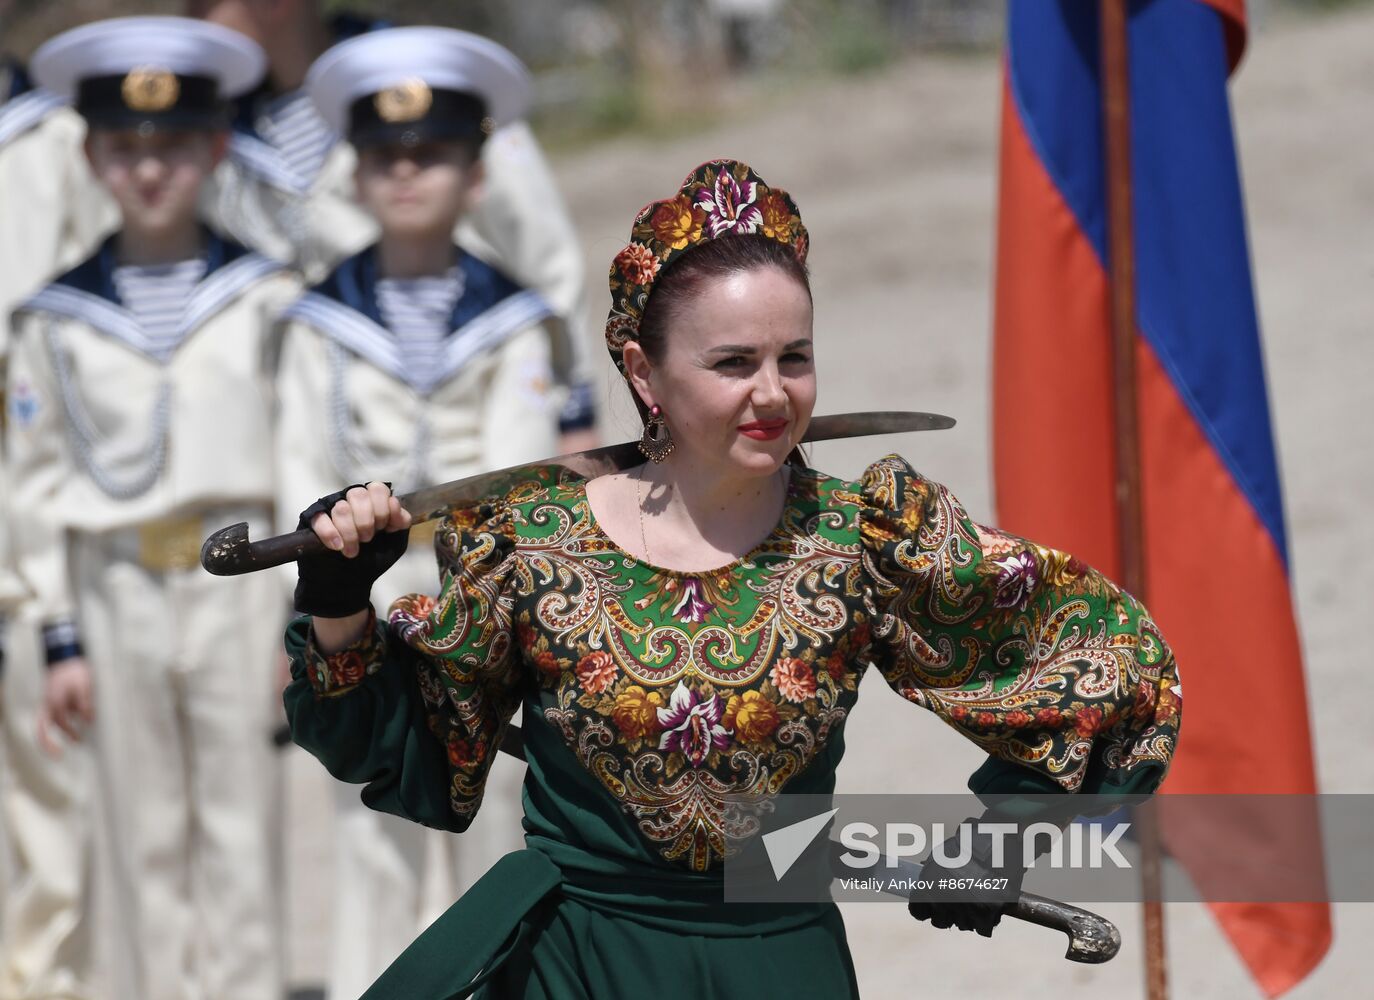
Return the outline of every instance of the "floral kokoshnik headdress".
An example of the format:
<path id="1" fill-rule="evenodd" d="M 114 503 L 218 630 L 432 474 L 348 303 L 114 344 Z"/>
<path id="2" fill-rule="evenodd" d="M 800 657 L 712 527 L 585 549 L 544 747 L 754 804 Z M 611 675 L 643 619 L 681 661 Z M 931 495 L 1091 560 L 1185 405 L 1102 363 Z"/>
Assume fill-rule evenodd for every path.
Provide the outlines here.
<path id="1" fill-rule="evenodd" d="M 613 259 L 609 276 L 612 304 L 606 326 L 607 347 L 618 369 L 624 374 L 622 351 L 625 343 L 638 337 L 639 327 L 656 279 L 663 270 L 693 246 L 729 234 L 760 234 L 793 248 L 799 260 L 805 262 L 809 239 L 795 203 L 785 191 L 770 187 L 747 165 L 731 159 L 709 161 L 690 173 L 674 197 L 650 203 L 638 212 L 631 231 L 631 242 Z"/>

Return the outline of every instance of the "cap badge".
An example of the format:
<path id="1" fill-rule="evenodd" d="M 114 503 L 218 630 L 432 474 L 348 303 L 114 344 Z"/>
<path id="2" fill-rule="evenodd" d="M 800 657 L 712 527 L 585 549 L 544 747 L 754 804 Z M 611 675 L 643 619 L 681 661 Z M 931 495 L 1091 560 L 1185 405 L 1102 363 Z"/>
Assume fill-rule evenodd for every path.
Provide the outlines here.
<path id="1" fill-rule="evenodd" d="M 141 112 L 158 112 L 167 110 L 177 102 L 180 92 L 180 83 L 175 74 L 165 68 L 150 66 L 136 67 L 125 75 L 121 85 L 121 96 L 126 106 L 133 110 Z"/>
<path id="2" fill-rule="evenodd" d="M 415 121 L 423 117 L 430 108 L 433 100 L 431 89 L 424 81 L 417 78 L 409 78 L 379 92 L 374 96 L 374 103 L 378 116 L 384 121 L 390 123 Z"/>

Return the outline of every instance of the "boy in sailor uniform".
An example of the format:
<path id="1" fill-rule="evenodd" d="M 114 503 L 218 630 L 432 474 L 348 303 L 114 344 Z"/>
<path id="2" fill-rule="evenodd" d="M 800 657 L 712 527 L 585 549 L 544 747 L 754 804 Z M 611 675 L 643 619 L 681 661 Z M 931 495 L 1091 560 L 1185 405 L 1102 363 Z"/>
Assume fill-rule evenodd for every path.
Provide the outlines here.
<path id="1" fill-rule="evenodd" d="M 485 38 L 445 28 L 402 28 L 369 33 L 334 47 L 313 65 L 306 80 L 308 90 L 324 118 L 357 148 L 356 194 L 378 223 L 380 240 L 348 259 L 286 311 L 279 369 L 279 516 L 281 529 L 295 528 L 294 512 L 349 483 L 388 479 L 398 492 L 547 456 L 558 447 L 558 409 L 553 392 L 550 307 L 451 236 L 491 176 L 491 164 L 479 155 L 487 136 L 523 115 L 531 88 L 523 67 L 511 53 Z M 352 997 L 361 994 L 424 925 L 501 855 L 520 846 L 519 767 L 500 767 L 487 793 L 488 810 L 462 838 L 425 832 L 420 827 L 363 807 L 356 788 L 339 783 L 331 997 Z M 429 581 L 436 571 L 433 548 L 416 538 L 407 556 L 378 582 L 377 608 Z"/>
<path id="2" fill-rule="evenodd" d="M 87 259 L 27 300 L 16 313 L 9 374 L 8 450 L 15 562 L 42 624 L 48 674 L 40 726 L 80 740 L 90 715 L 95 769 L 98 946 L 112 996 L 146 999 L 275 997 L 282 983 L 270 733 L 274 719 L 275 624 L 280 621 L 280 587 L 270 580 L 209 578 L 198 566 L 198 545 L 210 529 L 239 519 L 268 529 L 273 501 L 271 380 L 265 362 L 272 318 L 300 287 L 282 265 L 221 238 L 197 218 L 196 199 L 227 144 L 225 99 L 254 85 L 266 60 L 253 42 L 221 27 L 181 18 L 126 18 L 90 24 L 52 39 L 35 53 L 32 70 L 40 85 L 71 98 L 90 127 L 84 149 L 95 174 L 120 208 L 122 227 Z"/>
<path id="3" fill-rule="evenodd" d="M 0 564 L 0 802 L 0 859 L 0 997 L 88 996 L 89 954 L 83 893 L 89 832 L 88 761 L 81 752 L 55 757 L 41 751 L 36 736 L 36 717 L 43 700 L 44 671 L 37 629 L 9 556 L 6 456 L 0 445 Z M 85 125 L 61 96 L 35 87 L 18 64 L 0 65 L 0 423 L 3 427 L 4 389 L 11 309 L 59 271 L 81 259 L 118 222 L 112 201 L 94 182 L 80 152 Z"/>
<path id="4" fill-rule="evenodd" d="M 342 132 L 316 114 L 303 85 L 306 67 L 329 46 L 389 26 L 346 15 L 322 17 L 319 0 L 187 0 L 187 13 L 239 30 L 258 41 L 269 55 L 269 73 L 262 86 L 238 101 L 229 154 L 216 170 L 209 207 L 211 218 L 245 244 L 284 259 L 293 259 L 311 282 L 320 280 L 335 264 L 377 240 L 374 214 L 358 203 L 353 179 L 356 163 L 353 145 L 341 140 Z M 524 120 L 503 123 L 483 144 L 481 157 L 488 174 L 483 193 L 463 216 L 455 238 L 523 286 L 541 293 L 563 324 L 555 348 L 555 376 L 560 388 L 560 452 L 595 447 L 595 395 L 585 338 L 585 274 L 583 258 L 570 217 L 537 140 Z"/>

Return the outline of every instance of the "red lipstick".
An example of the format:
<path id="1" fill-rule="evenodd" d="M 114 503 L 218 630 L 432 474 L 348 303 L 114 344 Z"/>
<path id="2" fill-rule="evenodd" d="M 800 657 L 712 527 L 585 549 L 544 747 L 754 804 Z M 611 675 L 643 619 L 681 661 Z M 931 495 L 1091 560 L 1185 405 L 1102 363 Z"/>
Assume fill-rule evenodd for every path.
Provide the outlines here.
<path id="1" fill-rule="evenodd" d="M 746 436 L 758 440 L 774 440 L 781 436 L 789 425 L 790 421 L 786 419 L 773 419 L 771 420 L 761 420 L 739 425 L 738 430 Z"/>

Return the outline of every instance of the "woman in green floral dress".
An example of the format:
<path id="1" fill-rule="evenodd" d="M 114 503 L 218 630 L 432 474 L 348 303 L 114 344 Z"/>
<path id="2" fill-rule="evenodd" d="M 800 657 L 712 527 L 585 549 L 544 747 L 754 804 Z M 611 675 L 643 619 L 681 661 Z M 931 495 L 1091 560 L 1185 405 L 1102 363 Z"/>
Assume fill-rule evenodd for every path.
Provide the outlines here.
<path id="1" fill-rule="evenodd" d="M 834 904 L 725 904 L 720 870 L 731 839 L 728 797 L 831 792 L 861 677 L 871 663 L 895 691 L 958 729 L 990 755 L 969 782 L 974 792 L 1151 792 L 1164 777 L 1177 739 L 1180 705 L 1172 653 L 1139 602 L 1072 557 L 972 522 L 950 492 L 889 455 L 851 483 L 807 468 L 795 448 L 810 418 L 816 390 L 805 231 L 793 200 L 739 163 L 715 160 L 694 170 L 674 197 L 646 206 L 612 267 L 607 343 L 646 422 L 644 466 L 589 480 L 550 467 L 504 496 L 450 514 L 437 534 L 440 594 L 403 597 L 379 623 L 368 602 L 369 585 L 403 549 L 410 518 L 377 482 L 323 499 L 301 516 L 335 552 L 300 565 L 299 619 L 287 633 L 294 679 L 285 696 L 294 738 L 341 780 L 360 784 L 367 805 L 455 833 L 473 821 L 505 727 L 520 709 L 529 769 L 523 792 L 527 849 L 507 856 L 408 949 L 365 996 L 372 998 L 520 997 L 524 998 L 850 996 L 857 992 L 841 919 Z"/>

